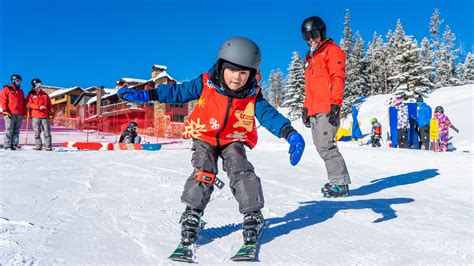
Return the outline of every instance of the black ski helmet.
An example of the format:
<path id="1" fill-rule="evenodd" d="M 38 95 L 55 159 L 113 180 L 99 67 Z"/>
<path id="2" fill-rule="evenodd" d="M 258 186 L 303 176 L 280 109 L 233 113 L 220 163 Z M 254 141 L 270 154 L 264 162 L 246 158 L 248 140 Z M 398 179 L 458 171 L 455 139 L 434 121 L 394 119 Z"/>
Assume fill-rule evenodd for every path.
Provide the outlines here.
<path id="1" fill-rule="evenodd" d="M 34 89 L 36 86 L 36 84 L 40 84 L 42 83 L 40 79 L 36 78 L 35 78 L 31 80 L 31 84 Z"/>
<path id="2" fill-rule="evenodd" d="M 222 64 L 222 60 L 238 65 L 243 67 L 252 69 L 258 71 L 260 67 L 261 59 L 261 55 L 260 50 L 256 43 L 249 39 L 242 37 L 233 37 L 225 41 L 221 46 L 220 46 L 217 59 L 218 63 Z"/>
<path id="3" fill-rule="evenodd" d="M 320 17 L 316 16 L 312 16 L 304 20 L 301 26 L 301 32 L 304 40 L 308 42 L 310 38 L 316 39 L 319 36 L 321 36 L 321 40 L 324 40 L 326 37 L 326 25 L 322 19 Z"/>
<path id="4" fill-rule="evenodd" d="M 137 122 L 133 122 L 135 121 L 129 123 L 129 127 L 137 127 L 138 126 Z"/>
<path id="5" fill-rule="evenodd" d="M 12 83 L 14 80 L 18 80 L 22 81 L 22 80 L 21 76 L 17 74 L 13 74 L 12 76 L 11 74 L 11 79 Z"/>
<path id="6" fill-rule="evenodd" d="M 441 106 L 437 106 L 435 109 L 435 113 L 444 113 L 444 108 Z"/>

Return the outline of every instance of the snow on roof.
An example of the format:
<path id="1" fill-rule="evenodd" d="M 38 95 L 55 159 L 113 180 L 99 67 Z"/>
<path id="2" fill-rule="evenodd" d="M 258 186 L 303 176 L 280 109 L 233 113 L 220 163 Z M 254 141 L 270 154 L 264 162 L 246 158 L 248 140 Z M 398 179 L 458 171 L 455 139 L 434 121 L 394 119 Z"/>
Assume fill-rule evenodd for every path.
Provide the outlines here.
<path id="1" fill-rule="evenodd" d="M 152 68 L 156 68 L 164 70 L 167 70 L 167 66 L 163 65 L 154 64 L 152 67 Z"/>
<path id="2" fill-rule="evenodd" d="M 147 80 L 142 79 L 130 78 L 121 78 L 120 81 L 122 81 L 130 83 L 143 83 L 147 81 Z"/>
<path id="3" fill-rule="evenodd" d="M 50 98 L 59 96 L 70 92 L 74 90 L 78 89 L 82 90 L 82 88 L 78 86 L 74 86 L 76 87 L 67 88 L 67 89 L 62 88 L 50 93 L 49 96 Z M 49 88 L 51 88 L 50 86 Z"/>
<path id="4" fill-rule="evenodd" d="M 161 78 L 166 77 L 171 80 L 175 80 L 174 78 L 169 75 L 166 71 L 164 71 L 162 72 L 155 77 L 156 78 L 154 78 L 150 80 L 155 81 Z"/>
<path id="5" fill-rule="evenodd" d="M 116 89 L 104 88 L 104 95 L 102 95 L 101 99 L 105 99 L 112 96 L 116 95 L 118 91 L 118 89 Z M 89 99 L 87 103 L 88 105 L 96 102 L 97 100 L 97 96 L 95 96 L 90 99 Z"/>

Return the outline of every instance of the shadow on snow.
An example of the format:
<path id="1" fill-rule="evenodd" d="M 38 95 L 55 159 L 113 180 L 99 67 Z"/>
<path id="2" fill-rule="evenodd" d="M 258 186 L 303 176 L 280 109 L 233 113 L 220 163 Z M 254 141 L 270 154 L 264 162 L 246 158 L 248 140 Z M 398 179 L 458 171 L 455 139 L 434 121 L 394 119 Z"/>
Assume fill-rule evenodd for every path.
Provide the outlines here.
<path id="1" fill-rule="evenodd" d="M 392 205 L 412 203 L 415 199 L 407 198 L 389 198 L 387 199 L 371 199 L 363 200 L 343 201 L 339 199 L 335 200 L 329 200 L 301 202 L 298 208 L 282 217 L 278 217 L 267 219 L 269 225 L 262 237 L 261 242 L 263 244 L 267 243 L 278 237 L 288 234 L 292 231 L 321 223 L 331 218 L 340 211 L 351 210 L 369 209 L 382 216 L 371 222 L 378 223 L 397 218 L 396 211 Z M 361 196 L 373 194 L 389 188 L 417 183 L 434 177 L 439 175 L 437 168 L 424 170 L 382 178 L 374 180 L 369 184 L 350 191 L 350 196 Z M 242 228 L 242 223 L 238 224 L 232 224 L 219 227 L 205 228 L 201 233 L 204 238 L 199 244 L 206 244 L 211 242 L 215 239 L 224 237 Z"/>

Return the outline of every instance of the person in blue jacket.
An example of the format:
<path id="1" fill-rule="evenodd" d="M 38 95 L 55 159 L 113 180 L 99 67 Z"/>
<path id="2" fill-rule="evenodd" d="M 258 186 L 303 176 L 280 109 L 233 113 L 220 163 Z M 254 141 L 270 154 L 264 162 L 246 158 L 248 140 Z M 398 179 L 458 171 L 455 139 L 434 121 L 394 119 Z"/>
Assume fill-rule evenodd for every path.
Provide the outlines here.
<path id="1" fill-rule="evenodd" d="M 165 103 L 183 103 L 198 99 L 196 106 L 185 123 L 184 137 L 193 139 L 193 149 L 192 164 L 195 169 L 186 182 L 181 199 L 186 208 L 181 217 L 181 245 L 190 246 L 196 240 L 200 221 L 204 210 L 209 201 L 215 185 L 223 184 L 216 176 L 218 171 L 217 162 L 220 156 L 223 160 L 223 167 L 229 177 L 231 190 L 239 204 L 239 211 L 244 215 L 243 234 L 245 244 L 255 243 L 265 222 L 260 210 L 264 207 L 264 201 L 260 178 L 255 174 L 253 165 L 247 159 L 245 147 L 253 148 L 257 143 L 256 117 L 260 124 L 276 136 L 284 138 L 289 142 L 290 163 L 295 166 L 299 161 L 305 148 L 305 143 L 301 135 L 291 126 L 291 122 L 281 114 L 264 99 L 261 89 L 257 84 L 256 75 L 259 71 L 261 59 L 260 50 L 253 41 L 242 37 L 233 37 L 223 43 L 219 49 L 217 61 L 210 71 L 190 81 L 179 84 L 163 84 L 152 90 L 136 90 L 122 87 L 118 92 L 120 98 L 127 101 L 143 103 L 154 101 Z"/>
<path id="2" fill-rule="evenodd" d="M 429 150 L 430 136 L 430 120 L 432 117 L 432 110 L 430 106 L 425 103 L 424 102 L 423 98 L 421 95 L 416 98 L 417 108 L 417 123 L 418 133 L 420 141 L 420 149 Z"/>

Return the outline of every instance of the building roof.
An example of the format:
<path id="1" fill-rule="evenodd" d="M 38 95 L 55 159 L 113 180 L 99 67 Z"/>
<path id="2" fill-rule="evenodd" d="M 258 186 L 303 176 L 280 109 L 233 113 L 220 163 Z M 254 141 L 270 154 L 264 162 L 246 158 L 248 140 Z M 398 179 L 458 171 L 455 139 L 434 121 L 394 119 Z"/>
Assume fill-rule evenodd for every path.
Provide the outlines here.
<path id="1" fill-rule="evenodd" d="M 163 70 L 167 70 L 167 66 L 163 65 L 154 64 L 152 67 L 153 68 L 155 68 Z"/>
<path id="2" fill-rule="evenodd" d="M 121 78 L 119 81 L 130 83 L 143 83 L 147 81 L 148 80 L 133 78 Z"/>
<path id="3" fill-rule="evenodd" d="M 66 88 L 60 88 L 55 91 L 51 92 L 49 95 L 50 99 L 51 98 L 63 95 L 75 90 L 78 89 L 82 90 L 82 88 L 78 86 L 74 86 L 76 87 Z M 48 88 L 53 88 L 49 86 L 48 86 Z"/>
<path id="4" fill-rule="evenodd" d="M 118 89 L 116 89 L 104 88 L 104 95 L 102 95 L 101 99 L 105 99 L 112 96 L 116 95 L 118 91 Z M 90 99 L 89 100 L 87 103 L 89 105 L 96 102 L 97 100 L 97 96 L 95 96 Z M 94 95 L 96 95 L 95 93 Z"/>
<path id="5" fill-rule="evenodd" d="M 78 98 L 74 101 L 73 105 L 76 106 L 78 105 L 82 98 L 87 96 L 88 97 L 93 97 L 97 94 L 94 92 L 90 92 L 84 91 L 84 92 L 80 94 Z"/>

